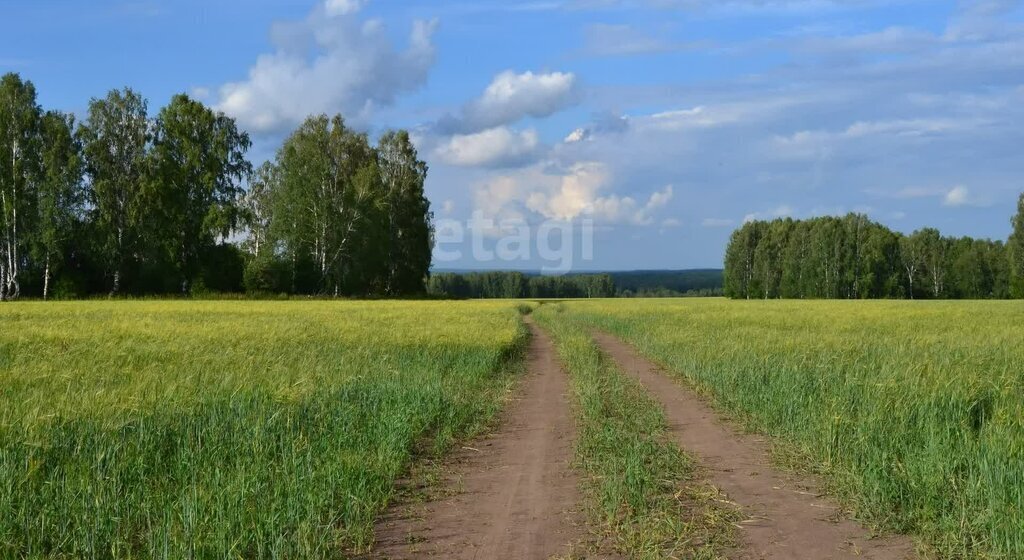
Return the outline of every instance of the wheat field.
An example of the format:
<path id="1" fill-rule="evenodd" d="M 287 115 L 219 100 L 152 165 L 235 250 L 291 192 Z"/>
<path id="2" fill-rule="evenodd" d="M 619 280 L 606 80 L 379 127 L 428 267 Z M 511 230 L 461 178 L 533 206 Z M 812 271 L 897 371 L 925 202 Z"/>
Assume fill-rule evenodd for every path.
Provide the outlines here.
<path id="1" fill-rule="evenodd" d="M 374 521 L 388 502 L 395 483 L 417 452 L 442 452 L 454 439 L 480 430 L 497 410 L 514 376 L 508 374 L 527 336 L 514 308 L 507 303 L 431 302 L 98 302 L 18 303 L 0 307 L 0 557 L 49 558 L 333 558 L 368 546 Z"/>

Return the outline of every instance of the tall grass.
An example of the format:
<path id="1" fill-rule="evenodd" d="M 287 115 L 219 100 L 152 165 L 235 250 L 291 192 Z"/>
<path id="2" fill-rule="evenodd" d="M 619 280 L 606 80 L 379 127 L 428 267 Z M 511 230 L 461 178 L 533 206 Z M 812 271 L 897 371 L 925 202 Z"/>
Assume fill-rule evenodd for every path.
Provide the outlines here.
<path id="1" fill-rule="evenodd" d="M 566 305 L 570 312 L 586 323 L 611 331 L 712 396 L 719 406 L 740 413 L 753 427 L 794 443 L 856 513 L 889 529 L 918 533 L 943 557 L 1024 558 L 1024 302 L 827 302 L 691 300 L 687 301 L 578 302 Z"/>
<path id="2" fill-rule="evenodd" d="M 560 304 L 540 305 L 533 315 L 540 325 L 552 335 L 560 357 L 570 375 L 573 399 L 579 430 L 576 446 L 576 462 L 586 477 L 585 489 L 592 527 L 602 528 L 607 542 L 630 558 L 718 558 L 731 540 L 733 511 L 720 506 L 716 489 L 699 479 L 693 461 L 670 440 L 663 411 L 639 384 L 623 375 L 610 360 L 599 351 L 588 332 L 563 312 Z"/>
<path id="3" fill-rule="evenodd" d="M 429 441 L 438 452 L 455 438 L 475 430 L 493 414 L 511 378 L 500 371 L 521 346 L 525 333 L 510 304 L 435 302 L 79 302 L 0 305 L 0 557 L 55 558 L 337 558 L 370 543 L 373 522 L 391 496 L 394 480 L 406 469 L 420 442 Z"/>

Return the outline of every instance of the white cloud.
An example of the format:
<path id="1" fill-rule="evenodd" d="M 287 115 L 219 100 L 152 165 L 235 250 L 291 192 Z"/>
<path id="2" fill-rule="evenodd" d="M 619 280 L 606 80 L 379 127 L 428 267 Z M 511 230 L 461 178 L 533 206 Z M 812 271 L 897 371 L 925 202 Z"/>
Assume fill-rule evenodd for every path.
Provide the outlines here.
<path id="1" fill-rule="evenodd" d="M 330 16 L 337 16 L 348 15 L 357 12 L 362 8 L 363 2 L 360 0 L 327 0 L 324 2 L 325 12 Z"/>
<path id="2" fill-rule="evenodd" d="M 944 194 L 943 199 L 943 205 L 949 207 L 954 207 L 973 206 L 980 207 L 990 205 L 989 201 L 980 198 L 973 195 L 966 186 L 961 185 L 957 185 Z"/>
<path id="3" fill-rule="evenodd" d="M 612 112 L 605 111 L 594 114 L 590 123 L 585 126 L 576 128 L 562 140 L 564 144 L 572 144 L 587 140 L 592 140 L 596 135 L 611 134 L 620 134 L 626 132 L 630 126 L 630 122 L 628 117 Z"/>
<path id="4" fill-rule="evenodd" d="M 446 163 L 459 166 L 477 166 L 498 167 L 518 164 L 534 157 L 539 147 L 539 139 L 535 130 L 531 129 L 518 133 L 502 126 L 471 134 L 452 136 L 435 150 L 436 156 Z"/>
<path id="5" fill-rule="evenodd" d="M 646 203 L 641 204 L 632 197 L 612 195 L 605 197 L 600 197 L 593 201 L 590 207 L 590 213 L 597 219 L 608 223 L 638 225 L 651 225 L 654 221 L 654 215 L 657 210 L 665 206 L 673 198 L 673 187 L 669 184 L 661 191 L 657 191 L 651 194 Z"/>
<path id="6" fill-rule="evenodd" d="M 564 142 L 568 144 L 583 141 L 589 138 L 590 135 L 587 129 L 581 128 L 577 128 L 565 137 Z"/>
<path id="7" fill-rule="evenodd" d="M 606 165 L 599 162 L 585 161 L 562 168 L 553 168 L 550 162 L 535 165 L 510 173 L 491 178 L 478 185 L 475 198 L 476 208 L 485 217 L 497 220 L 522 219 L 528 212 L 546 219 L 568 221 L 584 217 L 594 219 L 597 223 L 607 225 L 624 224 L 644 226 L 655 224 L 655 214 L 673 198 L 673 187 L 669 185 L 650 194 L 645 201 L 630 196 L 608 192 L 613 179 Z"/>
<path id="8" fill-rule="evenodd" d="M 962 186 L 957 186 L 946 193 L 943 202 L 944 205 L 949 206 L 962 206 L 968 203 L 968 190 Z"/>
<path id="9" fill-rule="evenodd" d="M 572 73 L 554 72 L 544 73 L 504 71 L 496 76 L 481 95 L 466 105 L 458 117 L 448 116 L 437 123 L 441 133 L 473 132 L 515 122 L 525 117 L 544 118 L 578 102 L 579 98 L 576 76 Z"/>
<path id="10" fill-rule="evenodd" d="M 880 198 L 887 198 L 897 200 L 906 200 L 932 198 L 941 200 L 943 205 L 949 207 L 976 206 L 985 206 L 989 204 L 988 200 L 977 197 L 964 185 L 956 185 L 950 188 L 946 187 L 908 187 L 897 189 L 869 189 L 863 190 L 866 194 Z"/>
<path id="11" fill-rule="evenodd" d="M 273 34 L 276 51 L 259 56 L 244 81 L 228 83 L 220 87 L 217 108 L 238 119 L 242 126 L 255 132 L 275 132 L 294 126 L 311 114 L 340 112 L 350 118 L 366 117 L 376 106 L 392 104 L 399 94 L 412 91 L 424 84 L 435 57 L 432 35 L 437 21 L 415 21 L 409 34 L 406 50 L 396 50 L 380 20 L 359 21 L 357 13 L 362 3 L 356 0 L 329 0 L 312 12 L 305 21 L 277 24 Z"/>

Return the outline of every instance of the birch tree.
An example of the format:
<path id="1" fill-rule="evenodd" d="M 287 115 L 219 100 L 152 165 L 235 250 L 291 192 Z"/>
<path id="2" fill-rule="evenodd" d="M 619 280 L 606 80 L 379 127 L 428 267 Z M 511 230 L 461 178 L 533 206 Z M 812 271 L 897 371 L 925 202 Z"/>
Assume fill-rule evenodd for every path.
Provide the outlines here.
<path id="1" fill-rule="evenodd" d="M 420 160 L 407 132 L 397 131 L 384 134 L 378 144 L 378 159 L 386 198 L 387 240 L 388 254 L 385 292 L 389 294 L 418 293 L 425 289 L 424 283 L 429 271 L 433 246 L 432 216 L 429 203 L 424 194 L 424 184 L 427 172 L 427 164 Z"/>
<path id="2" fill-rule="evenodd" d="M 270 228 L 273 211 L 273 203 L 272 198 L 280 183 L 280 177 L 279 168 L 271 161 L 267 161 L 254 171 L 247 189 L 241 200 L 241 218 L 248 235 L 246 242 L 246 247 L 253 256 L 258 259 L 263 257 L 267 251 L 273 250 L 269 247 Z"/>
<path id="3" fill-rule="evenodd" d="M 1024 298 L 1024 192 L 1018 198 L 1017 211 L 1012 220 L 1012 233 L 1007 244 L 1007 251 L 1009 266 L 1009 288 L 1011 296 L 1019 299 Z"/>
<path id="4" fill-rule="evenodd" d="M 365 248 L 374 246 L 380 235 L 374 228 L 380 225 L 379 214 L 383 211 L 376 157 L 365 135 L 347 130 L 341 115 L 330 118 L 322 116 L 308 118 L 286 141 L 278 155 L 280 171 L 280 193 L 275 199 L 272 229 L 276 237 L 281 239 L 292 262 L 293 277 L 304 259 L 313 267 L 319 293 L 337 295 L 345 291 L 357 291 L 365 288 L 365 279 L 373 276 L 369 271 L 373 264 L 359 257 L 368 256 Z"/>
<path id="5" fill-rule="evenodd" d="M 23 81 L 17 74 L 6 74 L 0 80 L 0 301 L 17 299 L 21 293 L 21 272 L 28 256 L 34 220 L 36 198 L 35 191 L 38 169 L 38 130 L 41 110 L 37 104 L 35 88 L 31 82 Z"/>
<path id="6" fill-rule="evenodd" d="M 179 277 L 181 293 L 188 294 L 199 269 L 201 252 L 232 233 L 238 223 L 238 200 L 242 192 L 241 183 L 251 172 L 251 166 L 244 156 L 251 144 L 248 135 L 238 130 L 234 120 L 213 111 L 185 95 L 176 95 L 167 107 L 161 110 L 156 120 L 151 154 L 152 166 L 151 196 L 146 197 L 155 204 L 150 210 L 157 210 L 154 221 L 161 232 L 159 242 L 173 263 Z"/>
<path id="7" fill-rule="evenodd" d="M 145 222 L 145 182 L 148 178 L 147 160 L 151 137 L 151 127 L 147 115 L 147 102 L 138 94 L 128 88 L 111 91 L 105 99 L 94 99 L 89 103 L 88 117 L 81 128 L 87 174 L 90 181 L 94 224 L 100 235 L 103 256 L 111 282 L 110 295 L 116 295 L 121 291 L 123 273 L 130 259 L 137 256 Z"/>
<path id="8" fill-rule="evenodd" d="M 81 217 L 85 195 L 82 182 L 83 164 L 80 142 L 74 133 L 74 117 L 57 112 L 47 112 L 41 120 L 41 140 L 40 177 L 38 191 L 38 207 L 39 217 L 34 256 L 43 264 L 43 299 L 49 299 L 51 281 L 57 263 L 62 263 L 64 255 L 71 244 L 75 225 Z"/>

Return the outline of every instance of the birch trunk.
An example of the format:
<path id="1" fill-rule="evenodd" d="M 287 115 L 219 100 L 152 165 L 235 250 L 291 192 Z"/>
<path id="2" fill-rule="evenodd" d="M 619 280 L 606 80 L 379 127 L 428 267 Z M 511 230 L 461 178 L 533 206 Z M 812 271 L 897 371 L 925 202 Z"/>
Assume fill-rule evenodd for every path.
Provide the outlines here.
<path id="1" fill-rule="evenodd" d="M 43 299 L 45 302 L 48 298 L 50 280 L 51 276 L 50 263 L 50 256 L 51 255 L 47 254 L 45 262 L 44 277 L 43 295 Z"/>

